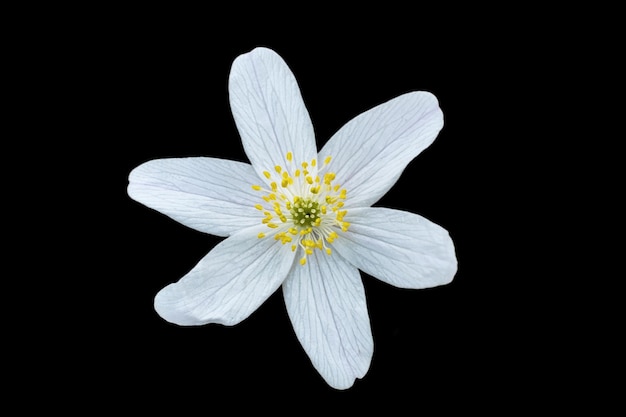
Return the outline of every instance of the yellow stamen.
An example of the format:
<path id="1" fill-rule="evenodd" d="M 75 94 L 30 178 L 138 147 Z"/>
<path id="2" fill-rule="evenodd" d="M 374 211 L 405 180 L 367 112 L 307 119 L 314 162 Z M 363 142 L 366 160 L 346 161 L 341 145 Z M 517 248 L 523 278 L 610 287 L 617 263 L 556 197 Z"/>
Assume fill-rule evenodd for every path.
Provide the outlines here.
<path id="1" fill-rule="evenodd" d="M 260 204 L 255 204 L 254 208 L 255 207 L 258 210 L 263 210 L 263 206 Z"/>
<path id="2" fill-rule="evenodd" d="M 306 257 L 304 257 L 300 259 L 300 263 L 303 267 L 306 263 Z"/>
<path id="3" fill-rule="evenodd" d="M 262 232 L 258 234 L 258 238 L 261 239 L 265 237 L 266 236 L 264 232 L 263 234 Z"/>
<path id="4" fill-rule="evenodd" d="M 264 176 L 265 176 L 268 180 L 271 176 L 270 172 L 266 171 L 263 171 Z"/>
<path id="5" fill-rule="evenodd" d="M 327 156 L 324 161 L 325 166 L 326 165 L 329 164 L 332 158 L 330 157 L 332 156 Z"/>
<path id="6" fill-rule="evenodd" d="M 261 189 L 262 188 L 258 185 L 252 185 L 252 189 L 256 191 L 260 191 Z"/>
<path id="7" fill-rule="evenodd" d="M 282 167 L 278 165 L 277 166 L 276 164 L 275 169 L 277 173 L 281 173 L 282 169 Z"/>
<path id="8" fill-rule="evenodd" d="M 290 150 L 286 155 L 286 159 L 291 162 L 293 158 L 292 152 Z"/>
<path id="9" fill-rule="evenodd" d="M 291 237 L 286 235 L 285 232 L 280 232 L 275 235 L 274 239 L 278 241 L 279 239 L 283 245 L 292 241 Z"/>

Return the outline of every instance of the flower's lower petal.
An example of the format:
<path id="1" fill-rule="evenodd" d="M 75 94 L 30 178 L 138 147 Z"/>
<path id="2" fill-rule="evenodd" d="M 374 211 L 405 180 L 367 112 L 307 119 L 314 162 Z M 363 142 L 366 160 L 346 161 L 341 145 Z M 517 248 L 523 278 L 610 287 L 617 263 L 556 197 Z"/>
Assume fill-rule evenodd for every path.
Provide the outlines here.
<path id="1" fill-rule="evenodd" d="M 283 293 L 287 310 L 297 337 L 317 370 L 330 386 L 339 389 L 346 389 L 353 385 L 356 378 L 362 378 L 369 368 L 373 352 L 373 341 L 367 309 L 364 288 L 358 270 L 334 254 L 330 256 L 315 250 L 304 266 L 296 265 L 283 284 Z"/>
<path id="2" fill-rule="evenodd" d="M 346 206 L 361 207 L 370 206 L 380 199 L 395 183 L 409 162 L 433 142 L 443 125 L 443 115 L 434 96 L 427 92 L 411 92 L 395 98 L 363 113 L 348 122 L 328 141 L 320 152 L 318 159 L 323 161 L 328 156 L 333 156 L 329 169 L 335 173 L 337 179 L 348 192 Z"/>
<path id="3" fill-rule="evenodd" d="M 250 52 L 239 56 L 233 63 L 229 78 L 229 94 L 231 108 L 246 154 L 259 175 L 265 170 L 272 171 L 277 164 L 283 167 L 288 166 L 287 152 L 291 152 L 294 162 L 309 161 L 317 155 L 313 126 L 303 100 L 296 80 L 290 69 L 281 57 L 272 50 L 265 48 L 256 48 Z"/>
<path id="4" fill-rule="evenodd" d="M 260 182 L 251 165 L 230 160 L 202 157 L 186 158 L 160 159 L 149 161 L 135 168 L 129 175 L 128 193 L 131 198 L 174 219 L 187 226 L 200 231 L 220 236 L 227 236 L 237 230 L 259 224 L 261 214 L 253 207 L 259 196 L 250 186 Z"/>
<path id="5" fill-rule="evenodd" d="M 177 282 L 169 285 L 161 290 L 155 297 L 155 310 L 167 321 L 181 325 L 200 325 L 210 323 L 229 325 L 237 324 L 246 318 L 262 304 L 281 284 L 289 272 L 295 256 L 291 249 L 268 237 L 260 239 L 256 236 L 261 232 L 267 232 L 268 228 L 262 225 L 239 231 L 226 239 L 212 249 L 192 270 Z"/>
<path id="6" fill-rule="evenodd" d="M 453 278 L 457 270 L 457 263 L 454 245 L 447 231 L 434 223 L 418 215 L 404 211 L 376 207 L 353 209 L 344 218 L 351 224 L 349 230 L 336 239 L 333 246 L 340 254 L 359 269 L 381 280 L 397 287 L 414 289 L 431 287 L 449 283 Z"/>

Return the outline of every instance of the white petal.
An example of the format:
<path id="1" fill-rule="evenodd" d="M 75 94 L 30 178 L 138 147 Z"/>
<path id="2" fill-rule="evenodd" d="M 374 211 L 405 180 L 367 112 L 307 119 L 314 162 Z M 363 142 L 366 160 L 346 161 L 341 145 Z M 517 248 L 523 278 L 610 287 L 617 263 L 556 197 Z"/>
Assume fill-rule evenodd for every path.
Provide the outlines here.
<path id="1" fill-rule="evenodd" d="M 174 219 L 187 226 L 200 231 L 220 236 L 227 236 L 238 230 L 259 224 L 262 217 L 254 207 L 260 196 L 250 187 L 261 182 L 250 164 L 221 159 L 198 157 L 189 158 L 158 159 L 146 162 L 133 170 L 129 176 L 128 194 L 133 199 Z"/>
<path id="2" fill-rule="evenodd" d="M 294 162 L 309 161 L 317 155 L 314 133 L 309 114 L 304 104 L 296 79 L 282 58 L 273 51 L 266 48 L 256 48 L 250 52 L 239 56 L 233 63 L 229 79 L 229 88 L 231 109 L 240 134 L 245 152 L 260 176 L 263 170 L 273 170 L 276 165 L 287 166 L 286 153 L 292 151 Z"/>
<path id="3" fill-rule="evenodd" d="M 335 173 L 337 180 L 348 192 L 347 207 L 366 207 L 375 203 L 393 186 L 408 163 L 433 142 L 443 125 L 443 115 L 434 96 L 427 92 L 413 92 L 402 95 L 361 114 L 347 123 L 328 141 L 319 154 L 319 160 L 323 160 L 328 156 L 333 156 L 329 169 Z"/>
<path id="4" fill-rule="evenodd" d="M 369 368 L 373 352 L 373 341 L 367 309 L 364 288 L 358 270 L 337 256 L 314 251 L 304 266 L 296 264 L 283 285 L 283 292 L 287 310 L 297 337 L 317 370 L 330 386 L 339 389 L 346 389 L 353 385 L 356 378 L 362 378 Z"/>
<path id="5" fill-rule="evenodd" d="M 417 289 L 447 284 L 452 280 L 457 270 L 457 262 L 453 243 L 447 231 L 434 223 L 418 215 L 403 211 L 377 207 L 375 208 L 362 208 L 349 210 L 344 219 L 351 223 L 347 232 L 340 234 L 333 244 L 336 251 L 361 270 L 383 281 L 398 287 Z"/>
<path id="6" fill-rule="evenodd" d="M 167 321 L 181 325 L 200 325 L 210 323 L 233 325 L 242 321 L 258 308 L 281 284 L 287 275 L 292 264 L 295 255 L 287 245 L 283 245 L 268 236 L 259 240 L 258 233 L 269 231 L 266 226 L 257 226 L 235 233 L 216 246 L 187 274 L 177 282 L 169 285 L 161 290 L 155 297 L 155 310 Z"/>

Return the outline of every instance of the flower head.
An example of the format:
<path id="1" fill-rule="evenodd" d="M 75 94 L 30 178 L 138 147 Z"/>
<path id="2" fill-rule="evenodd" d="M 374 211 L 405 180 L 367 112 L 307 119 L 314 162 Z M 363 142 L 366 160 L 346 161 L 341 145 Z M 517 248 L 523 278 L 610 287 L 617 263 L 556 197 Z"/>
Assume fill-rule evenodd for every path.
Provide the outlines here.
<path id="1" fill-rule="evenodd" d="M 317 152 L 313 128 L 295 78 L 281 57 L 267 48 L 257 48 L 235 59 L 229 78 L 230 105 L 249 163 L 204 157 L 151 160 L 130 172 L 128 192 L 130 197 L 196 230 L 224 237 L 186 276 L 162 289 L 155 297 L 155 309 L 165 320 L 180 325 L 239 324 L 281 286 L 287 311 L 297 336 L 315 368 L 332 388 L 345 389 L 367 373 L 373 353 L 373 343 L 363 284 L 358 270 L 400 288 L 425 288 L 449 283 L 457 269 L 454 245 L 445 229 L 414 213 L 371 206 L 391 188 L 409 162 L 434 141 L 444 121 L 435 96 L 426 92 L 409 92 L 371 109 L 349 121 Z"/>

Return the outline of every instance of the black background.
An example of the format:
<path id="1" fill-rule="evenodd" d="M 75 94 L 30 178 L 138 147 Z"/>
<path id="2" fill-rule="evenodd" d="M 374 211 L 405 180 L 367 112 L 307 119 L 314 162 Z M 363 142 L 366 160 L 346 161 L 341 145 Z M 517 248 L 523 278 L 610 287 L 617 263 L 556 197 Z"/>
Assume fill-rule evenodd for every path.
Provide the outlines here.
<path id="1" fill-rule="evenodd" d="M 213 414 L 217 410 L 288 411 L 298 413 L 319 405 L 328 411 L 340 406 L 354 411 L 379 406 L 421 413 L 431 409 L 509 412 L 584 403 L 584 398 L 571 395 L 589 382 L 583 375 L 597 364 L 571 352 L 581 339 L 586 314 L 572 308 L 569 282 L 574 276 L 563 270 L 562 260 L 574 255 L 556 253 L 557 242 L 563 239 L 562 212 L 551 203 L 568 192 L 573 180 L 553 163 L 564 158 L 557 102 L 564 100 L 563 63 L 580 44 L 578 35 L 566 28 L 552 33 L 555 16 L 501 14 L 497 20 L 482 17 L 452 22 L 428 13 L 406 16 L 394 8 L 362 18 L 334 11 L 323 18 L 304 19 L 307 14 L 274 10 L 241 14 L 217 10 L 200 12 L 151 8 L 143 10 L 82 10 L 81 19 L 67 18 L 34 35 L 29 55 L 34 64 L 23 65 L 38 97 L 34 106 L 46 109 L 40 123 L 51 134 L 39 150 L 45 160 L 50 151 L 63 155 L 46 171 L 55 178 L 48 200 L 61 214 L 38 244 L 54 246 L 72 229 L 71 245 L 49 265 L 63 279 L 47 285 L 61 293 L 46 310 L 44 328 L 53 328 L 24 388 L 65 387 L 50 401 L 63 407 L 77 407 L 76 397 L 93 409 L 145 411 L 164 407 L 197 408 Z M 455 243 L 460 268 L 454 280 L 446 286 L 422 290 L 397 289 L 363 274 L 375 347 L 369 373 L 346 391 L 333 390 L 316 373 L 294 335 L 279 291 L 241 324 L 234 326 L 177 327 L 162 320 L 153 309 L 153 296 L 166 285 L 179 279 L 222 239 L 192 230 L 131 200 L 126 193 L 128 172 L 147 160 L 169 157 L 208 156 L 247 161 L 228 105 L 228 75 L 233 59 L 257 46 L 267 46 L 280 54 L 294 72 L 313 122 L 319 148 L 347 121 L 372 107 L 411 90 L 428 90 L 438 97 L 446 122 L 436 141 L 409 165 L 396 185 L 376 205 L 415 212 L 448 229 Z"/>

